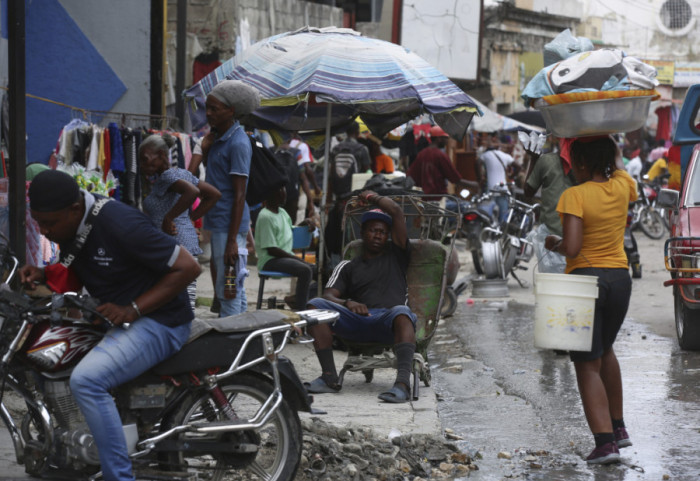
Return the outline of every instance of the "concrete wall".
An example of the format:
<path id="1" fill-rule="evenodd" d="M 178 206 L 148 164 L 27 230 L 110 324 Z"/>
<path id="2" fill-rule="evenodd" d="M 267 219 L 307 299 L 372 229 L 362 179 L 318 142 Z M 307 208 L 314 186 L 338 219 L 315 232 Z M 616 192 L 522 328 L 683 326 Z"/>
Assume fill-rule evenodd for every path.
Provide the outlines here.
<path id="1" fill-rule="evenodd" d="M 60 3 L 123 83 L 127 89 L 123 96 L 113 106 L 112 110 L 148 114 L 150 106 L 150 2 L 142 0 L 91 0 L 87 2 L 83 0 L 59 0 Z"/>
<path id="2" fill-rule="evenodd" d="M 629 54 L 643 58 L 663 60 L 694 61 L 700 60 L 700 50 L 697 46 L 700 42 L 700 26 L 697 20 L 700 15 L 700 0 L 686 0 L 692 9 L 688 28 L 680 31 L 669 30 L 662 24 L 659 13 L 666 0 L 647 0 L 635 2 L 635 8 L 631 8 L 628 0 L 606 0 L 605 5 L 601 6 L 596 0 L 586 0 L 585 16 L 592 16 L 597 15 L 605 18 L 602 34 L 602 41 L 607 44 L 617 44 Z"/>
<path id="3" fill-rule="evenodd" d="M 514 0 L 514 5 L 520 8 L 560 15 L 573 16 L 580 16 L 582 24 L 586 25 L 577 35 L 589 35 L 597 39 L 604 45 L 614 45 L 637 57 L 662 60 L 700 61 L 700 50 L 697 46 L 700 41 L 700 0 L 685 0 L 692 10 L 688 28 L 676 32 L 665 27 L 661 21 L 659 14 L 666 0 L 562 0 L 558 1 L 544 0 Z M 486 5 L 495 5 L 497 0 L 485 0 Z M 596 35 L 596 27 L 600 27 L 601 31 Z"/>
<path id="4" fill-rule="evenodd" d="M 355 29 L 366 36 L 387 41 L 391 41 L 393 24 L 393 5 L 394 1 L 385 0 L 382 5 L 381 14 L 381 20 L 378 22 L 356 22 Z"/>
<path id="5" fill-rule="evenodd" d="M 188 50 L 192 53 L 192 42 L 196 39 L 205 53 L 217 48 L 222 62 L 234 56 L 237 51 L 237 42 L 240 49 L 246 42 L 253 43 L 269 36 L 295 30 L 307 25 L 317 27 L 335 26 L 342 27 L 343 19 L 343 9 L 299 0 L 189 0 L 187 14 Z M 176 44 L 177 0 L 168 0 L 168 62 L 174 77 Z M 191 61 L 200 51 L 196 51 L 188 60 L 188 70 L 186 76 L 186 85 L 192 85 L 192 68 Z"/>
<path id="6" fill-rule="evenodd" d="M 481 0 L 461 0 L 457 2 L 453 0 L 415 0 L 403 3 L 401 44 L 415 52 L 448 77 L 457 79 L 468 80 L 476 80 L 479 55 L 479 37 L 481 18 Z"/>
<path id="7" fill-rule="evenodd" d="M 525 109 L 520 93 L 529 80 L 543 67 L 542 54 L 544 45 L 550 41 L 560 32 L 566 28 L 575 29 L 577 18 L 565 16 L 553 16 L 525 8 L 527 3 L 519 7 L 500 5 L 493 5 L 484 12 L 484 36 L 482 42 L 482 71 L 487 72 L 490 87 L 489 98 L 479 98 L 490 108 L 502 114 L 507 114 Z"/>
<path id="8" fill-rule="evenodd" d="M 511 50 L 491 51 L 490 73 L 491 91 L 493 99 L 489 107 L 501 114 L 508 114 L 520 109 L 522 102 L 519 96 L 520 91 L 519 78 L 519 64 L 520 52 L 516 49 Z"/>
<path id="9" fill-rule="evenodd" d="M 515 7 L 527 9 L 539 12 L 546 12 L 552 15 L 558 15 L 576 17 L 580 17 L 583 10 L 583 3 L 579 0 L 558 0 L 554 1 L 550 0 L 515 0 Z"/>
<path id="10" fill-rule="evenodd" d="M 86 2 L 79 0 L 26 0 L 26 91 L 30 94 L 83 109 L 100 110 L 117 110 L 136 113 L 149 113 L 150 2 L 139 0 L 93 0 Z M 80 113 L 59 104 L 33 98 L 27 98 L 27 162 L 47 162 L 62 127 Z M 0 64 L 0 78 L 7 79 L 7 62 Z M 99 117 L 88 117 L 88 120 L 98 121 Z"/>

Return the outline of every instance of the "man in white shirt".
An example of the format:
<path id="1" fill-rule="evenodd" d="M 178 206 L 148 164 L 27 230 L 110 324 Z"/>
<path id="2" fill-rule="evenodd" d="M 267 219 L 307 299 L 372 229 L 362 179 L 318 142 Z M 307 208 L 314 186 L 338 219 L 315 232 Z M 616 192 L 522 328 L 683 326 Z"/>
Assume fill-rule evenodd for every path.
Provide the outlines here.
<path id="1" fill-rule="evenodd" d="M 491 133 L 489 140 L 489 147 L 479 158 L 478 163 L 478 167 L 476 171 L 479 182 L 483 191 L 502 191 L 506 189 L 507 177 L 506 172 L 507 166 L 513 162 L 513 157 L 499 150 L 500 146 L 500 142 L 497 133 Z M 508 200 L 506 196 L 495 196 L 494 200 L 499 208 L 499 221 L 505 221 L 508 213 Z"/>
<path id="2" fill-rule="evenodd" d="M 640 152 L 638 149 L 636 152 L 632 152 L 638 154 L 631 158 L 631 159 L 627 164 L 625 168 L 631 177 L 640 182 L 643 167 L 643 163 L 639 154 Z"/>
<path id="3" fill-rule="evenodd" d="M 298 149 L 299 153 L 297 157 L 297 164 L 299 168 L 300 183 L 301 187 L 305 194 L 307 199 L 304 217 L 314 217 L 315 213 L 315 209 L 313 201 L 314 198 L 310 190 L 312 186 L 316 195 L 320 195 L 321 191 L 314 174 L 312 167 L 313 160 L 309 145 L 302 140 L 297 132 L 292 132 L 292 138 L 289 142 L 289 146 L 293 148 Z"/>

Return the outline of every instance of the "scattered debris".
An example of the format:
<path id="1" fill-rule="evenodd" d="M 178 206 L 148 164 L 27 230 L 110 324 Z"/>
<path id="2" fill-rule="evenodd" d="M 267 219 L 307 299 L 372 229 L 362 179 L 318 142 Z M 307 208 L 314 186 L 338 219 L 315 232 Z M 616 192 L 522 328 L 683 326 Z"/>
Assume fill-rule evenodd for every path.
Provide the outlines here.
<path id="1" fill-rule="evenodd" d="M 336 427 L 316 418 L 302 420 L 304 432 L 303 441 L 302 463 L 295 480 L 300 481 L 368 480 L 415 481 L 438 479 L 452 479 L 456 477 L 467 476 L 469 472 L 478 469 L 469 455 L 461 451 L 453 444 L 440 437 L 422 434 L 403 434 L 393 431 L 391 438 L 377 436 L 370 428 L 358 428 Z M 450 434 L 461 440 L 452 430 L 446 429 L 445 434 Z"/>

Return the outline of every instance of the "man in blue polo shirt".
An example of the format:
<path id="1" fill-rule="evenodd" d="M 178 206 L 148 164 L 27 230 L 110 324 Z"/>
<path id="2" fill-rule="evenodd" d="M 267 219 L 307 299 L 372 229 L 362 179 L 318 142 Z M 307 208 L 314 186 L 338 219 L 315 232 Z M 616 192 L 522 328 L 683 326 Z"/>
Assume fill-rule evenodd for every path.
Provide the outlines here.
<path id="1" fill-rule="evenodd" d="M 407 305 L 408 293 L 406 274 L 410 257 L 410 248 L 403 211 L 393 200 L 370 191 L 360 193 L 361 202 L 378 207 L 364 213 L 361 219 L 362 250 L 360 255 L 349 261 L 343 261 L 335 268 L 327 284 L 322 297 L 310 300 L 307 305 L 312 308 L 333 310 L 340 313 L 339 320 L 331 326 L 324 324 L 308 327 L 309 334 L 314 338 L 314 346 L 322 371 L 321 376 L 307 384 L 307 391 L 314 393 L 332 393 L 340 390 L 332 349 L 332 333 L 351 341 L 393 344 L 397 362 L 397 376 L 392 388 L 378 395 L 380 399 L 392 403 L 403 403 L 409 400 L 410 375 L 416 346 L 415 331 L 416 317 Z"/>
<path id="2" fill-rule="evenodd" d="M 206 101 L 206 115 L 211 131 L 202 141 L 202 154 L 207 166 L 206 181 L 221 192 L 221 197 L 214 207 L 205 214 L 203 227 L 211 232 L 212 267 L 215 277 L 215 293 L 221 304 L 220 316 L 224 317 L 245 312 L 247 308 L 247 300 L 242 277 L 238 274 L 244 271 L 245 265 L 242 261 L 247 257 L 246 237 L 250 227 L 250 213 L 245 200 L 252 153 L 252 147 L 249 138 L 237 119 L 254 111 L 260 104 L 259 93 L 255 88 L 235 80 L 226 80 L 216 85 L 208 95 Z M 235 298 L 228 298 L 224 294 L 225 276 L 232 267 L 233 275 L 237 277 Z"/>
<path id="3" fill-rule="evenodd" d="M 143 213 L 128 205 L 80 190 L 74 179 L 66 173 L 48 170 L 37 175 L 30 185 L 29 194 L 31 214 L 43 235 L 61 247 L 61 262 L 42 269 L 25 265 L 20 271 L 20 279 L 27 288 L 33 288 L 36 283 L 54 278 L 67 268 L 78 278 L 91 295 L 103 303 L 96 309 L 114 325 L 99 344 L 86 355 L 73 370 L 70 380 L 71 391 L 81 409 L 96 443 L 105 481 L 133 481 L 134 477 L 120 417 L 110 392 L 114 388 L 132 379 L 176 353 L 188 338 L 193 314 L 185 288 L 200 274 L 199 264 L 174 238 L 157 229 Z"/>

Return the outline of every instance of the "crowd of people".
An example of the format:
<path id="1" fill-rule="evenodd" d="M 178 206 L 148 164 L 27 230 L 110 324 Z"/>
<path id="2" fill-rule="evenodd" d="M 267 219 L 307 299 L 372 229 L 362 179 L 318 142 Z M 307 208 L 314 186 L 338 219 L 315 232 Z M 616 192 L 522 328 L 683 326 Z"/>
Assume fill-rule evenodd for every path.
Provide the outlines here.
<path id="1" fill-rule="evenodd" d="M 317 308 L 335 310 L 341 315 L 337 323 L 309 328 L 322 373 L 305 385 L 311 393 L 338 393 L 341 389 L 333 355 L 333 336 L 357 342 L 376 342 L 393 348 L 398 363 L 394 385 L 378 397 L 389 404 L 407 402 L 411 397 L 411 371 L 416 345 L 416 317 L 408 305 L 406 273 L 412 253 L 403 213 L 394 200 L 371 190 L 356 190 L 351 176 L 362 173 L 404 175 L 425 194 L 447 195 L 449 183 L 474 193 L 521 187 L 525 198 L 540 197 L 544 247 L 562 258 L 562 271 L 571 275 L 597 275 L 600 293 L 596 301 L 593 346 L 590 352 L 571 352 L 584 410 L 597 446 L 587 460 L 593 464 L 619 461 L 619 448 L 632 445 L 623 420 L 621 374 L 612 345 L 626 313 L 631 287 L 622 241 L 628 203 L 636 198 L 636 179 L 658 177 L 668 171 L 669 151 L 661 143 L 647 154 L 608 136 L 579 139 L 549 139 L 550 152 L 542 155 L 522 149 L 507 136 L 492 132 L 476 137 L 475 179 L 464 179 L 446 152 L 449 137 L 438 125 L 410 129 L 398 144 L 400 156 L 395 160 L 384 152 L 379 139 L 360 135 L 360 125 L 352 122 L 341 140 L 335 140 L 329 160 L 330 181 L 326 195 L 331 206 L 326 233 L 329 253 L 337 255 L 326 276 L 293 252 L 292 232 L 299 212 L 303 212 L 301 227 L 317 229 L 315 204 L 322 193 L 313 166 L 313 149 L 295 132 L 274 150 L 294 168 L 284 185 L 268 192 L 260 206 L 249 206 L 245 199 L 254 147 L 240 119 L 259 106 L 259 92 L 239 81 L 220 81 L 205 99 L 210 131 L 195 150 L 189 170 L 172 166 L 168 135 L 153 135 L 143 140 L 137 152 L 141 173 L 152 181 L 141 212 L 131 206 L 82 190 L 70 175 L 49 169 L 36 174 L 29 191 L 30 210 L 43 235 L 60 246 L 60 262 L 42 268 L 26 265 L 20 272 L 22 282 L 31 289 L 41 280 L 60 290 L 86 289 L 104 302 L 97 310 L 114 324 L 108 336 L 77 366 L 71 378 L 71 387 L 96 440 L 106 480 L 133 480 L 120 420 L 109 391 L 177 352 L 187 338 L 196 300 L 196 279 L 201 269 L 195 258 L 202 253 L 200 240 L 207 231 L 211 249 L 210 266 L 219 316 L 239 315 L 248 309 L 245 283 L 249 255 L 255 254 L 258 269 L 283 272 L 297 279 L 295 292 L 284 300 L 294 309 Z M 367 208 L 361 219 L 361 248 L 357 257 L 341 260 L 339 231 L 343 205 L 353 193 Z M 314 278 L 325 283 L 321 297 L 312 296 Z M 501 220 L 508 210 L 508 205 L 498 206 Z M 204 179 L 194 174 L 205 165 Z M 202 218 L 201 230 L 194 224 Z"/>

